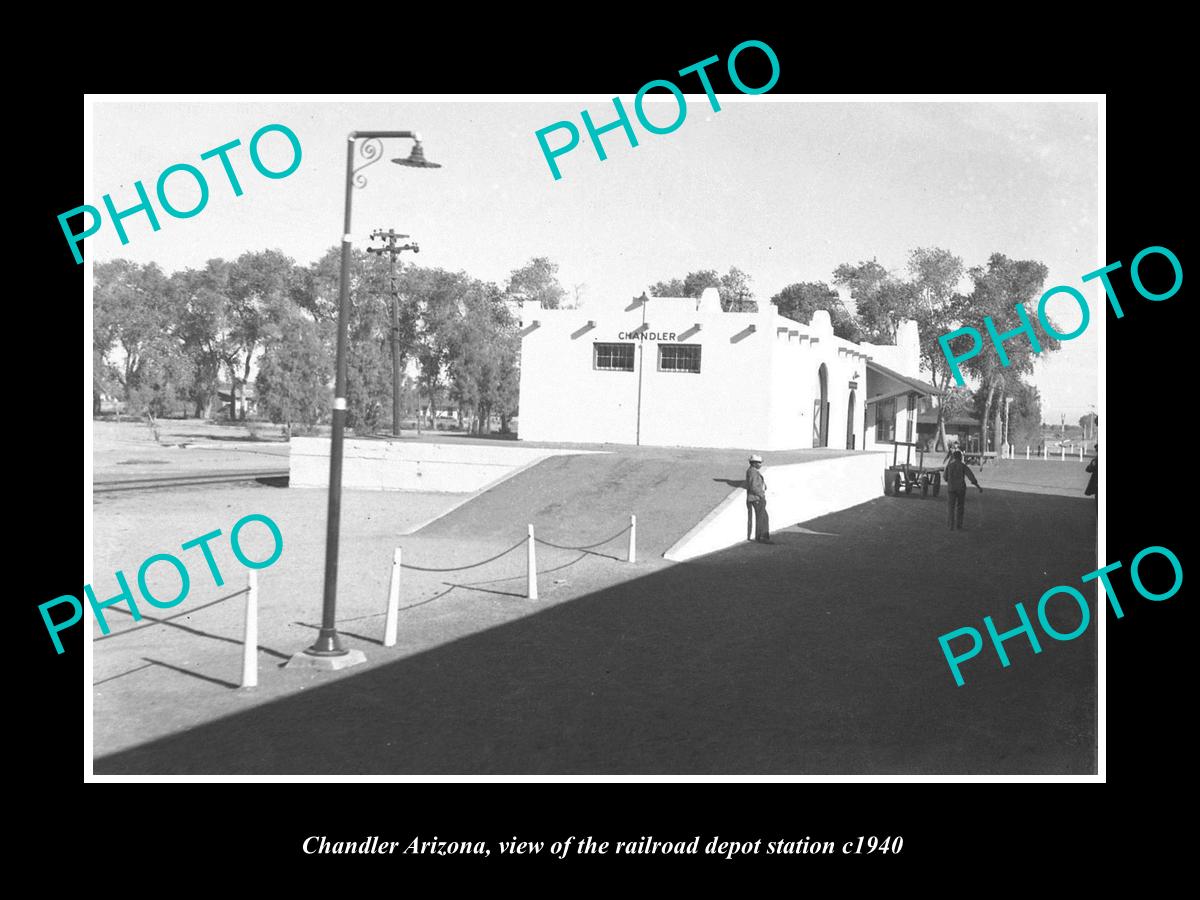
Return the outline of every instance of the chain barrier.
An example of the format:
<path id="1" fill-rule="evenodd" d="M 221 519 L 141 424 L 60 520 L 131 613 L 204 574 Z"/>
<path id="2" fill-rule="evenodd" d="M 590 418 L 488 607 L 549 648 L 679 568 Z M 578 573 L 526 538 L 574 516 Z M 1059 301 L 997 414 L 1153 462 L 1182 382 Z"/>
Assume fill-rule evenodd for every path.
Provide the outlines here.
<path id="1" fill-rule="evenodd" d="M 487 559 L 467 565 L 452 567 L 423 567 L 402 563 L 401 568 L 413 571 L 436 573 L 444 573 L 465 571 L 491 563 L 526 545 L 527 537 L 503 551 Z M 627 525 L 615 534 L 599 542 L 584 546 L 567 546 L 556 544 L 540 538 L 534 538 L 535 543 L 542 544 L 556 549 L 574 552 L 586 552 L 609 543 L 628 532 L 632 526 Z"/>
<path id="2" fill-rule="evenodd" d="M 182 616 L 187 616 L 222 602 L 247 593 L 250 588 L 244 588 L 240 590 L 197 607 L 192 607 L 187 610 L 165 618 L 155 619 L 143 615 L 142 618 L 149 621 L 145 624 L 92 639 L 94 644 L 99 642 L 123 636 L 161 624 L 168 624 L 173 620 Z M 118 611 L 125 612 L 118 607 L 114 607 Z"/>
<path id="3" fill-rule="evenodd" d="M 522 539 L 521 541 L 502 552 L 488 559 L 465 566 L 442 568 L 426 567 L 422 567 L 406 564 L 402 564 L 401 568 L 416 571 L 438 573 L 464 571 L 478 567 L 494 561 L 510 553 L 526 544 L 526 539 Z"/>

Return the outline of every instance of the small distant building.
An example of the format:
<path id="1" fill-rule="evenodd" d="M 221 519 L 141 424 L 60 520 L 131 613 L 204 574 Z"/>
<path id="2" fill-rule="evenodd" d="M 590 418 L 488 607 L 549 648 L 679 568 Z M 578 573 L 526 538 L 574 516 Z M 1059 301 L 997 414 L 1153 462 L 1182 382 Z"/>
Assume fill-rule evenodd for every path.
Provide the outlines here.
<path id="1" fill-rule="evenodd" d="M 244 413 L 247 417 L 257 415 L 257 393 L 255 383 L 239 383 L 236 400 L 239 412 L 244 408 Z M 222 416 L 228 416 L 235 401 L 231 383 L 222 381 L 218 386 L 218 399 Z"/>
<path id="2" fill-rule="evenodd" d="M 981 421 L 976 417 L 965 413 L 947 418 L 945 428 L 947 446 L 956 440 L 963 449 L 974 452 L 980 450 L 982 429 Z M 919 412 L 918 424 L 919 443 L 932 449 L 936 448 L 937 432 L 937 409 Z"/>
<path id="3" fill-rule="evenodd" d="M 530 440 L 776 450 L 809 447 L 872 449 L 898 441 L 916 442 L 918 410 L 937 390 L 920 379 L 919 338 L 915 322 L 900 323 L 896 345 L 859 344 L 834 336 L 829 312 L 818 311 L 807 325 L 782 316 L 770 304 L 758 312 L 722 312 L 717 291 L 711 287 L 699 298 L 651 297 L 646 293 L 630 301 L 553 310 L 524 307 L 521 317 L 520 439 Z"/>
<path id="4" fill-rule="evenodd" d="M 125 412 L 126 405 L 125 401 L 113 395 L 106 392 L 93 393 L 93 415 L 112 414 L 120 414 Z"/>

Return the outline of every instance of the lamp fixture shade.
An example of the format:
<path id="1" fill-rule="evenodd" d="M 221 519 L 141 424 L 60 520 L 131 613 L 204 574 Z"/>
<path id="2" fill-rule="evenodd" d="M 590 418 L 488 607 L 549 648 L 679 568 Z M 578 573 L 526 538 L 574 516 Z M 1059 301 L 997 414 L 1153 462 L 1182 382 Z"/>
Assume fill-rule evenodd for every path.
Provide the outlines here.
<path id="1" fill-rule="evenodd" d="M 396 158 L 391 161 L 398 165 L 410 167 L 425 168 L 440 168 L 441 164 L 428 161 L 425 157 L 421 143 L 418 140 L 414 145 L 412 150 L 407 158 Z"/>

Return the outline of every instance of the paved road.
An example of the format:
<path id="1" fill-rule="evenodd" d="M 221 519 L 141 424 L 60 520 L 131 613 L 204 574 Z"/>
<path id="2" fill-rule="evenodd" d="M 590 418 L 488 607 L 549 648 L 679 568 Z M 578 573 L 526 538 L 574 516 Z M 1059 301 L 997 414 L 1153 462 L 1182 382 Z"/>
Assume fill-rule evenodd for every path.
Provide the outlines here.
<path id="1" fill-rule="evenodd" d="M 1096 625 L 1070 644 L 1044 640 L 1040 656 L 1018 639 L 1007 644 L 1013 665 L 1004 670 L 990 651 L 965 665 L 966 686 L 956 687 L 938 646 L 937 635 L 992 615 L 1005 630 L 1017 624 L 1013 602 L 1033 604 L 1048 586 L 1073 583 L 1094 568 L 1095 509 L 1068 498 L 996 490 L 968 497 L 967 532 L 948 532 L 942 501 L 885 498 L 779 533 L 777 546 L 744 545 L 647 574 L 405 658 L 360 671 L 96 761 L 96 773 L 1090 773 L 1096 764 Z M 1066 633 L 1079 621 L 1068 608 L 1052 609 L 1051 623 Z"/>

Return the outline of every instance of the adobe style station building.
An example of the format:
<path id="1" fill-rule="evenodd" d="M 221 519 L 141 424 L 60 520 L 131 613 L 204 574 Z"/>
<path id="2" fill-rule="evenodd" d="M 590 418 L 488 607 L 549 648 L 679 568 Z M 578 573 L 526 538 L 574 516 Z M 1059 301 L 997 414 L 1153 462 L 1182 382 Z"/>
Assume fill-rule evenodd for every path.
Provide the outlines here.
<path id="1" fill-rule="evenodd" d="M 917 418 L 936 389 L 920 379 L 918 334 L 915 322 L 901 323 L 895 345 L 858 344 L 834 336 L 828 312 L 818 311 L 807 325 L 779 315 L 771 305 L 755 313 L 722 312 L 716 290 L 709 287 L 699 299 L 642 296 L 629 301 L 570 309 L 524 309 L 520 315 L 522 332 L 519 433 L 523 440 L 778 450 L 813 447 L 892 450 L 893 441 L 917 441 Z"/>

